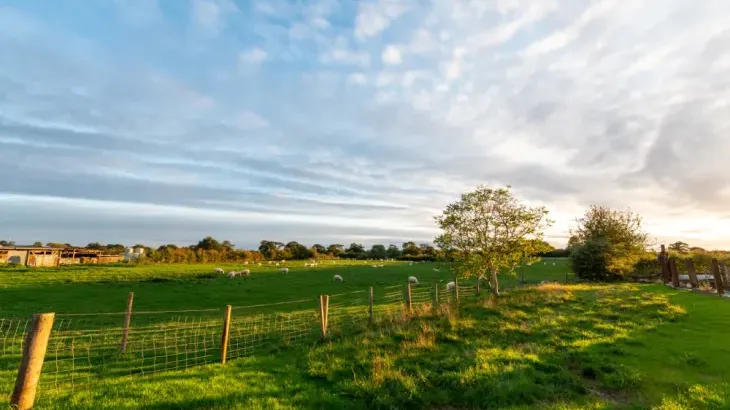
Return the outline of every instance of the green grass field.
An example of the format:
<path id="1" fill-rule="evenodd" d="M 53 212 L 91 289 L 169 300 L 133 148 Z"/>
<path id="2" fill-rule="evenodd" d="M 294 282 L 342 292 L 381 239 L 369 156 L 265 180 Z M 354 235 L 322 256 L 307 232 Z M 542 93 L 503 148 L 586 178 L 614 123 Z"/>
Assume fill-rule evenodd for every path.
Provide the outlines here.
<path id="1" fill-rule="evenodd" d="M 189 316 L 201 318 L 194 336 L 176 336 L 175 341 L 196 342 L 195 350 L 210 353 L 210 346 L 201 348 L 197 343 L 216 336 L 223 305 L 246 306 L 305 300 L 298 303 L 234 310 L 234 325 L 251 330 L 230 342 L 238 357 L 222 366 L 215 355 L 186 357 L 186 363 L 203 363 L 179 371 L 160 360 L 174 358 L 177 366 L 182 355 L 161 350 L 160 340 L 152 337 L 143 342 L 144 326 L 133 320 L 133 339 L 145 357 L 133 356 L 145 374 L 117 372 L 113 361 L 100 363 L 91 350 L 95 343 L 117 350 L 119 315 L 61 316 L 61 321 L 83 318 L 90 327 L 116 326 L 111 339 L 94 334 L 89 343 L 72 345 L 75 366 L 86 356 L 93 359 L 85 378 L 69 381 L 64 375 L 64 356 L 54 357 L 51 343 L 42 379 L 39 408 L 119 409 L 263 409 L 316 408 L 347 409 L 596 408 L 652 408 L 667 409 L 730 408 L 730 326 L 730 300 L 672 290 L 658 285 L 608 284 L 533 285 L 544 280 L 564 282 L 568 268 L 566 260 L 542 262 L 525 268 L 524 278 L 531 286 L 518 285 L 518 277 L 503 277 L 504 294 L 497 298 L 485 295 L 477 299 L 466 292 L 458 307 L 443 302 L 450 296 L 442 291 L 439 311 L 429 310 L 431 281 L 450 281 L 445 265 L 389 263 L 377 270 L 361 263 L 323 264 L 314 270 L 292 263 L 289 275 L 279 274 L 273 267 L 253 268 L 253 279 L 209 278 L 213 265 L 181 265 L 78 267 L 41 270 L 0 268 L 0 318 L 21 317 L 37 312 L 72 314 L 123 311 L 128 291 L 135 291 L 135 311 L 215 309 L 209 312 L 191 312 Z M 402 305 L 401 286 L 409 275 L 417 276 L 423 285 L 413 292 L 417 315 L 407 318 L 400 309 L 372 327 L 367 326 L 366 299 L 360 292 L 374 285 L 377 300 Z M 331 299 L 332 338 L 324 342 L 318 340 L 314 298 L 320 294 L 342 295 Z M 9 392 L 17 363 L 15 355 L 0 356 L 0 386 Z M 258 325 L 257 318 L 287 317 L 286 321 Z M 345 283 L 333 283 L 332 274 L 343 275 Z M 60 375 L 62 387 L 75 386 L 73 391 L 52 384 Z"/>

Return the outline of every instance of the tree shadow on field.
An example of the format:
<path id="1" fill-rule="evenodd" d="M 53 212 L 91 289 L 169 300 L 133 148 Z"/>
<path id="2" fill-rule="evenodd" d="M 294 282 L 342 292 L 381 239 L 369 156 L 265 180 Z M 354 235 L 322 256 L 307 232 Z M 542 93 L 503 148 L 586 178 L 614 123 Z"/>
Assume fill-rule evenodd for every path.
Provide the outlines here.
<path id="1" fill-rule="evenodd" d="M 476 304 L 463 304 L 459 317 L 423 318 L 405 329 L 390 336 L 365 338 L 349 343 L 334 343 L 322 346 L 310 352 L 309 375 L 331 382 L 335 391 L 364 400 L 371 408 L 501 408 L 519 406 L 530 408 L 563 404 L 583 407 L 596 400 L 620 408 L 636 398 L 635 393 L 643 379 L 637 370 L 619 363 L 615 358 L 630 355 L 624 345 L 642 346 L 641 334 L 653 331 L 662 324 L 680 319 L 685 312 L 671 304 L 665 295 L 642 292 L 633 287 L 578 286 L 543 286 L 522 290 L 496 298 L 489 297 Z"/>

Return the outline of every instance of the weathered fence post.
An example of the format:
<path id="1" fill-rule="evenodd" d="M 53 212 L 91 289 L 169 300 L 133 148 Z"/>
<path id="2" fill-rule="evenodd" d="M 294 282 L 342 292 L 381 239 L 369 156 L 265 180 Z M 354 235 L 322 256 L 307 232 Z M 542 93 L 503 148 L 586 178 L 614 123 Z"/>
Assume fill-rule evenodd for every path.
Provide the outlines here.
<path id="1" fill-rule="evenodd" d="M 227 359 L 227 355 L 229 342 L 230 329 L 231 319 L 231 313 L 232 309 L 231 305 L 227 305 L 225 310 L 224 317 L 223 328 L 221 342 L 221 364 L 225 364 Z"/>
<path id="2" fill-rule="evenodd" d="M 480 294 L 480 278 L 478 275 L 476 278 L 475 295 L 478 297 Z"/>
<path id="3" fill-rule="evenodd" d="M 34 315 L 31 329 L 26 335 L 24 342 L 21 360 L 17 376 L 14 390 L 10 401 L 11 408 L 19 410 L 27 410 L 33 407 L 34 402 L 47 348 L 49 337 L 52 329 L 55 313 L 46 313 Z"/>
<path id="4" fill-rule="evenodd" d="M 669 266 L 671 275 L 672 285 L 674 287 L 678 289 L 680 285 L 679 278 L 676 263 L 676 259 L 674 258 L 670 258 L 669 261 Z"/>
<path id="5" fill-rule="evenodd" d="M 722 295 L 724 294 L 724 290 L 722 278 L 721 273 L 720 275 L 719 263 L 717 259 L 713 259 L 712 262 L 712 272 L 715 280 L 715 284 L 718 295 Z"/>
<path id="6" fill-rule="evenodd" d="M 688 272 L 688 274 L 690 281 L 691 287 L 694 289 L 698 288 L 698 284 L 699 285 L 694 264 L 693 259 L 689 258 L 690 259 L 685 259 L 685 265 Z"/>
<path id="7" fill-rule="evenodd" d="M 132 313 L 134 296 L 134 292 L 130 292 L 128 296 L 127 305 L 125 315 L 123 333 L 121 342 L 120 347 L 121 352 L 125 353 L 126 351 L 131 323 L 131 317 Z"/>
<path id="8" fill-rule="evenodd" d="M 459 288 L 458 279 L 456 276 L 454 279 L 454 285 L 455 283 L 454 289 L 455 295 L 455 299 L 458 303 L 459 299 Z"/>
<path id="9" fill-rule="evenodd" d="M 433 283 L 433 304 L 434 308 L 438 307 L 439 302 L 438 287 L 438 282 L 434 280 Z"/>
<path id="10" fill-rule="evenodd" d="M 329 295 L 320 295 L 319 300 L 320 315 L 320 319 L 321 331 L 322 339 L 325 339 L 327 335 L 328 319 L 329 299 Z"/>
<path id="11" fill-rule="evenodd" d="M 372 324 L 373 322 L 373 313 L 374 295 L 373 288 L 371 285 L 369 288 L 369 323 Z"/>
<path id="12" fill-rule="evenodd" d="M 407 306 L 408 313 L 412 313 L 412 299 L 411 284 L 409 281 L 406 285 Z"/>
<path id="13" fill-rule="evenodd" d="M 658 259 L 660 266 L 661 272 L 664 284 L 669 283 L 671 279 L 668 263 L 667 254 L 664 245 L 661 245 L 661 251 L 659 257 L 658 255 Z"/>

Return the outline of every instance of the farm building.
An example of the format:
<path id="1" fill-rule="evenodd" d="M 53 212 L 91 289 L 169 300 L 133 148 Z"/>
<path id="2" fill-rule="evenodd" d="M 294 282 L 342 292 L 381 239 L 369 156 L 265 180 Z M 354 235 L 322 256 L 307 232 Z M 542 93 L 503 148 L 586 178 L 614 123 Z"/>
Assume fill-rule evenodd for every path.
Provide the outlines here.
<path id="1" fill-rule="evenodd" d="M 0 263 L 10 263 L 33 267 L 52 267 L 60 265 L 61 255 L 61 249 L 45 247 L 33 247 L 13 246 L 11 247 L 0 247 Z"/>
<path id="2" fill-rule="evenodd" d="M 104 255 L 101 251 L 79 248 L 65 249 L 45 247 L 19 246 L 13 246 L 9 247 L 0 247 L 0 263 L 6 264 L 9 263 L 33 267 L 53 267 L 62 265 L 77 264 L 100 264 L 113 263 L 121 261 L 123 257 L 122 255 Z"/>

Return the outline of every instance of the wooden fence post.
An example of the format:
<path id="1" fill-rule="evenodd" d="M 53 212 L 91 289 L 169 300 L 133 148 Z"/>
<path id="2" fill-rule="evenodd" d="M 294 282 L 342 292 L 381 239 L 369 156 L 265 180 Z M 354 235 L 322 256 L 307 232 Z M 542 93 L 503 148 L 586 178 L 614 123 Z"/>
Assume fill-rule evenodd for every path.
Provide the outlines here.
<path id="1" fill-rule="evenodd" d="M 698 288 L 698 281 L 694 264 L 693 259 L 689 258 L 690 259 L 685 259 L 685 265 L 688 272 L 688 274 L 690 281 L 691 287 L 694 289 Z"/>
<path id="2" fill-rule="evenodd" d="M 476 294 L 477 298 L 480 294 L 480 279 L 478 275 L 476 278 L 475 296 Z"/>
<path id="3" fill-rule="evenodd" d="M 718 294 L 722 296 L 724 294 L 724 290 L 722 278 L 721 273 L 720 275 L 719 263 L 717 259 L 713 259 L 712 262 L 712 272 L 714 276 L 716 289 Z"/>
<path id="4" fill-rule="evenodd" d="M 676 263 L 676 259 L 674 258 L 670 258 L 669 262 L 669 266 L 670 270 L 672 283 L 673 287 L 678 288 L 679 288 L 680 285 Z"/>
<path id="5" fill-rule="evenodd" d="M 433 283 L 433 304 L 434 308 L 438 307 L 439 302 L 438 287 L 438 282 L 434 280 Z"/>
<path id="6" fill-rule="evenodd" d="M 658 257 L 660 267 L 663 280 L 665 284 L 670 282 L 671 278 L 671 275 L 669 270 L 667 254 L 664 245 L 661 245 L 661 251 Z"/>
<path id="7" fill-rule="evenodd" d="M 221 364 L 225 364 L 227 359 L 227 355 L 229 343 L 230 328 L 231 320 L 231 313 L 232 309 L 231 305 L 226 305 L 224 316 L 223 328 L 221 342 Z"/>
<path id="8" fill-rule="evenodd" d="M 412 299 L 411 284 L 409 281 L 406 285 L 407 306 L 408 312 L 411 313 L 412 311 Z"/>
<path id="9" fill-rule="evenodd" d="M 126 351 L 131 323 L 131 317 L 132 313 L 134 296 L 134 292 L 130 292 L 128 296 L 127 305 L 125 315 L 124 325 L 122 338 L 120 346 L 121 353 L 125 353 Z"/>
<path id="10" fill-rule="evenodd" d="M 328 319 L 329 299 L 329 295 L 320 295 L 319 300 L 320 315 L 320 319 L 321 331 L 322 339 L 325 339 L 327 335 Z"/>
<path id="11" fill-rule="evenodd" d="M 34 402 L 47 348 L 49 337 L 52 329 L 55 313 L 46 313 L 34 315 L 31 329 L 26 335 L 24 342 L 21 360 L 17 376 L 14 390 L 10 401 L 11 408 L 19 410 L 27 410 L 33 407 Z"/>
<path id="12" fill-rule="evenodd" d="M 455 294 L 455 299 L 458 303 L 459 299 L 459 290 L 458 279 L 456 276 L 454 279 L 454 284 L 455 284 L 454 288 Z"/>
<path id="13" fill-rule="evenodd" d="M 373 286 L 369 286 L 369 323 L 372 324 L 373 322 L 373 311 L 374 297 Z"/>

